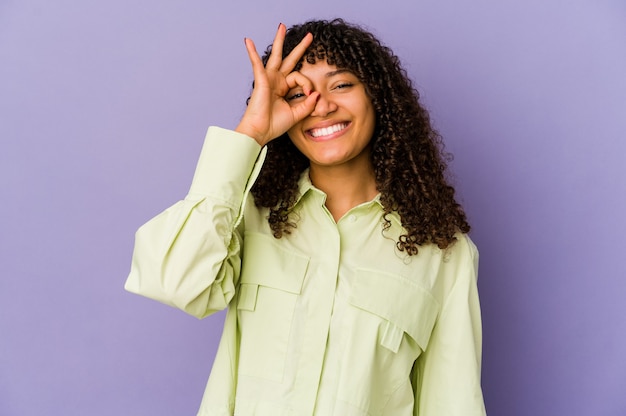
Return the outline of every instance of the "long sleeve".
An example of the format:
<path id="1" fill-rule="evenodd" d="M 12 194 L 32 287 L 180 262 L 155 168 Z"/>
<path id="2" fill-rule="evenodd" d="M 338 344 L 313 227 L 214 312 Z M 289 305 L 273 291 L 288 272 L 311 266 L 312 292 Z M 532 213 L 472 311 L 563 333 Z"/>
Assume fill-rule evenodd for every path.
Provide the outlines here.
<path id="1" fill-rule="evenodd" d="M 244 135 L 212 126 L 207 133 L 191 187 L 187 196 L 145 224 L 137 231 L 130 274 L 125 285 L 126 290 L 151 298 L 182 310 L 196 317 L 201 318 L 226 307 L 234 295 L 241 267 L 240 250 L 242 244 L 240 231 L 243 207 L 262 164 L 265 153 L 255 141 Z"/>
<path id="2" fill-rule="evenodd" d="M 461 261 L 452 261 L 443 271 L 450 276 L 455 275 L 455 281 L 446 297 L 439 317 L 435 325 L 428 347 L 416 362 L 413 373 L 413 385 L 416 393 L 414 416 L 481 416 L 486 415 L 480 382 L 481 372 L 482 328 L 477 286 L 478 252 L 472 242 L 467 237 L 466 242 L 458 241 L 460 250 L 453 255 L 460 255 Z"/>

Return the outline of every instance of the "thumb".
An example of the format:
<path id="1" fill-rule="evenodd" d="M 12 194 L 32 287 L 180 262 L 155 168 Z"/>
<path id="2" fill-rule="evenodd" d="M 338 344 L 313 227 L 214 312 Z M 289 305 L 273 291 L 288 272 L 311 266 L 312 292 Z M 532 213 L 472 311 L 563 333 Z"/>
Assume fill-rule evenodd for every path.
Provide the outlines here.
<path id="1" fill-rule="evenodd" d="M 320 96 L 320 93 L 315 91 L 308 95 L 305 100 L 292 108 L 293 115 L 295 124 L 300 121 L 309 115 L 314 111 L 315 107 Z"/>

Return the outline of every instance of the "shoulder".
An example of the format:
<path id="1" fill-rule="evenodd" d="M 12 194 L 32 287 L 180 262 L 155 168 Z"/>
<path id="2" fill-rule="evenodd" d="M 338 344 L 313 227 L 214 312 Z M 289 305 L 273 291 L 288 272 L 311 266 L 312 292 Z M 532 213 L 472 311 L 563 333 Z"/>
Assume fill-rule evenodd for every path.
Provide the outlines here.
<path id="1" fill-rule="evenodd" d="M 448 276 L 454 282 L 462 276 L 477 278 L 479 254 L 477 247 L 467 234 L 457 233 L 455 236 L 456 240 L 447 248 L 442 250 L 442 272 Z"/>
<path id="2" fill-rule="evenodd" d="M 468 234 L 462 233 L 457 233 L 455 236 L 455 241 L 445 250 L 449 250 L 452 252 L 456 252 L 458 256 L 468 256 L 471 258 L 478 258 L 479 253 L 477 247 Z"/>

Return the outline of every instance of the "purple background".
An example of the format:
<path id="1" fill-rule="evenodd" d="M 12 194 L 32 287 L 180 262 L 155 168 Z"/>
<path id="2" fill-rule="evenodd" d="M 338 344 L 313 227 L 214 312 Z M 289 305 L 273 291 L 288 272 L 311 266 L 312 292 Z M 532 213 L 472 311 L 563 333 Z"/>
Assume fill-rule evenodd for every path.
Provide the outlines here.
<path id="1" fill-rule="evenodd" d="M 386 0 L 368 5 L 362 0 L 305 2 L 121 0 L 0 0 L 0 390 L 0 415 L 192 415 L 197 410 L 219 337 L 223 314 L 200 321 L 165 306 L 124 292 L 123 285 L 129 266 L 135 228 L 186 194 L 207 125 L 235 127 L 252 80 L 242 37 L 252 37 L 261 48 L 271 41 L 276 24 L 340 16 L 369 27 L 400 55 L 455 158 L 453 165 L 457 187 L 474 226 L 472 234 L 481 251 L 480 288 L 484 320 L 484 391 L 489 415 L 626 415 L 626 270 L 624 266 L 626 222 L 626 4 L 623 0 L 553 1 Z"/>

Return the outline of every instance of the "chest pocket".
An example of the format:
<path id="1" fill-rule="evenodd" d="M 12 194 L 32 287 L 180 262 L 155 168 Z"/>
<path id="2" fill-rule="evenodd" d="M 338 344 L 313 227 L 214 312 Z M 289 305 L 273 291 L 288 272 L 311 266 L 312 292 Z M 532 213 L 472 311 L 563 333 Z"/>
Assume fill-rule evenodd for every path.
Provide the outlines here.
<path id="1" fill-rule="evenodd" d="M 405 333 L 409 336 L 418 344 L 422 351 L 426 349 L 439 311 L 439 302 L 425 289 L 407 279 L 380 271 L 358 270 L 350 302 L 354 306 L 377 316 L 383 319 L 383 325 L 379 340 L 381 345 L 394 353 L 398 352 Z"/>
<path id="2" fill-rule="evenodd" d="M 237 308 L 241 338 L 240 343 L 239 374 L 277 381 L 281 381 L 283 377 L 295 307 L 300 294 L 310 258 L 303 255 L 283 249 L 272 237 L 251 233 L 245 235 L 244 242 L 242 272 L 240 278 Z"/>

